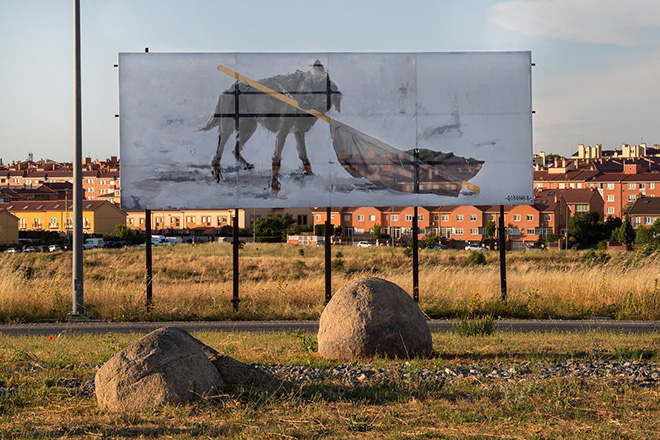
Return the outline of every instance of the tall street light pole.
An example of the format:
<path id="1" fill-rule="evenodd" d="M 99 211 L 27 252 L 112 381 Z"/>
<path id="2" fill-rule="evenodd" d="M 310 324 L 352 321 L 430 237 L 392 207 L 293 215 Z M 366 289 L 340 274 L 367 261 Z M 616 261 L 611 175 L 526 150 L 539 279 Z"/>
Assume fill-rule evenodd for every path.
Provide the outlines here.
<path id="1" fill-rule="evenodd" d="M 81 87 L 81 55 L 80 32 L 80 0 L 74 0 L 74 109 L 75 133 L 73 163 L 73 176 L 74 180 L 73 191 L 73 258 L 72 269 L 73 277 L 72 310 L 67 319 L 74 320 L 84 318 L 83 293 L 83 249 L 82 200 L 83 196 L 82 177 L 82 110 Z"/>

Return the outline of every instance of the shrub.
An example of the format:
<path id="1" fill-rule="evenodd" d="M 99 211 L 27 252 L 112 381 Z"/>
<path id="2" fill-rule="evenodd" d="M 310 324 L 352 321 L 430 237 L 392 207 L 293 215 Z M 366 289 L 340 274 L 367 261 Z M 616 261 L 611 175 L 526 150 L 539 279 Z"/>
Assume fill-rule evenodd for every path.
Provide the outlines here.
<path id="1" fill-rule="evenodd" d="M 597 251 L 590 249 L 583 254 L 580 261 L 585 264 L 603 264 L 609 261 L 611 257 L 607 252 L 601 251 Z"/>
<path id="2" fill-rule="evenodd" d="M 492 335 L 495 331 L 497 326 L 493 317 L 489 315 L 478 318 L 462 318 L 453 325 L 455 332 L 461 336 L 487 336 Z"/>
<path id="3" fill-rule="evenodd" d="M 474 266 L 475 265 L 485 265 L 486 263 L 486 258 L 483 252 L 471 252 L 468 258 L 468 265 Z"/>

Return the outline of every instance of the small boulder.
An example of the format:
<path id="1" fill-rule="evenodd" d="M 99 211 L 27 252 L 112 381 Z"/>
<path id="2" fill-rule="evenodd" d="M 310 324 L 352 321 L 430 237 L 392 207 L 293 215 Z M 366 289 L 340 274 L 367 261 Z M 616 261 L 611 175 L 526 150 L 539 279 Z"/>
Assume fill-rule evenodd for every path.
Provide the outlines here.
<path id="1" fill-rule="evenodd" d="M 115 355 L 98 370 L 95 379 L 95 387 L 98 403 L 103 408 L 111 410 L 131 410 L 155 407 L 165 403 L 186 403 L 198 397 L 214 395 L 224 384 L 222 377 L 204 351 L 206 346 L 184 330 L 174 327 L 167 327 L 153 331 Z"/>
<path id="2" fill-rule="evenodd" d="M 418 356 L 429 356 L 432 352 L 432 344 L 431 335 L 423 313 L 411 297 L 401 288 L 392 282 L 373 277 L 356 280 L 346 285 L 336 292 L 321 315 L 319 326 L 318 341 L 319 354 L 324 357 L 338 359 L 349 359 L 380 354 L 392 357 L 406 358 Z"/>

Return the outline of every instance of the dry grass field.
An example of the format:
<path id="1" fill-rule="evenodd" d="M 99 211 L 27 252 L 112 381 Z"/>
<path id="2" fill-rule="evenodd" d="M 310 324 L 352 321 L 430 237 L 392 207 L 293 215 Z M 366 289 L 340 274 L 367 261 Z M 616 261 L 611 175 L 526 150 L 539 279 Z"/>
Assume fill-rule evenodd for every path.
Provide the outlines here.
<path id="1" fill-rule="evenodd" d="M 110 413 L 99 409 L 90 386 L 98 366 L 139 336 L 110 334 L 95 336 L 66 333 L 49 336 L 0 337 L 0 438 L 133 438 L 340 439 L 660 439 L 660 386 L 642 386 L 629 377 L 567 374 L 559 377 L 539 378 L 537 372 L 543 366 L 571 362 L 594 366 L 605 360 L 611 363 L 657 366 L 660 361 L 660 337 L 656 334 L 640 335 L 604 332 L 519 334 L 497 333 L 487 337 L 462 337 L 454 333 L 433 334 L 434 356 L 428 359 L 389 360 L 381 358 L 364 359 L 347 365 L 350 370 L 368 364 L 374 368 L 406 371 L 404 379 L 386 375 L 385 379 L 365 381 L 353 386 L 335 380 L 295 381 L 293 390 L 274 392 L 241 388 L 225 389 L 222 395 L 189 404 L 128 413 Z M 280 334 L 202 333 L 194 335 L 207 344 L 242 361 L 274 365 L 296 365 L 324 369 L 336 367 L 338 363 L 319 358 L 314 349 L 315 337 L 293 332 Z M 486 372 L 512 361 L 531 373 L 521 379 L 495 379 L 451 376 L 445 381 L 429 380 L 419 373 L 425 369 L 436 371 L 455 370 L 463 363 L 477 363 Z"/>
<path id="2" fill-rule="evenodd" d="M 283 244 L 247 244 L 240 250 L 240 311 L 232 310 L 232 246 L 225 244 L 205 244 L 158 247 L 153 249 L 153 284 L 154 306 L 149 312 L 145 307 L 145 248 L 103 249 L 84 251 L 85 295 L 85 311 L 93 318 L 111 321 L 158 320 L 317 319 L 323 310 L 324 294 L 324 256 L 322 247 L 302 247 Z M 468 265 L 469 252 L 420 250 L 420 307 L 429 317 L 437 318 L 487 315 L 506 318 L 557 318 L 576 319 L 594 316 L 607 316 L 617 319 L 660 320 L 660 256 L 635 253 L 613 253 L 608 262 L 600 263 L 594 258 L 584 262 L 584 252 L 566 251 L 536 251 L 507 253 L 508 302 L 500 302 L 499 263 L 497 252 L 486 252 L 486 265 Z M 0 322 L 27 322 L 48 319 L 64 320 L 71 307 L 71 253 L 66 253 L 38 254 L 0 254 Z M 374 276 L 390 280 L 412 293 L 411 258 L 400 248 L 360 248 L 346 246 L 333 248 L 333 290 L 356 278 Z"/>

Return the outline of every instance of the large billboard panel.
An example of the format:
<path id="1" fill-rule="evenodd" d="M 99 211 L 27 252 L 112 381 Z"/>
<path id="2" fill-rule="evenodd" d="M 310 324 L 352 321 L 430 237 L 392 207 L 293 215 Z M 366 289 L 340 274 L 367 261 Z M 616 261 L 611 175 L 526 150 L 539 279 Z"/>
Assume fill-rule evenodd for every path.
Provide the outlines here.
<path id="1" fill-rule="evenodd" d="M 121 53 L 119 61 L 122 209 L 174 209 L 357 206 L 422 206 L 528 204 L 532 202 L 531 52 L 475 53 Z"/>

